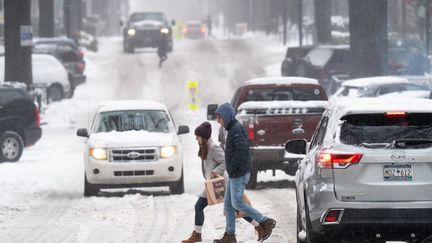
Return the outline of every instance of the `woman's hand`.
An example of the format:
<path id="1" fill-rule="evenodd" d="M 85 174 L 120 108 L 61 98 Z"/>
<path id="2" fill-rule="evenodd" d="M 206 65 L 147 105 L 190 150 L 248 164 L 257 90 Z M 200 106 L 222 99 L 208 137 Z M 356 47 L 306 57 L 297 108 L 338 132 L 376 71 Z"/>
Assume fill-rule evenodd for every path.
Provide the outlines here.
<path id="1" fill-rule="evenodd" d="M 219 174 L 214 172 L 215 171 L 211 171 L 210 173 L 210 177 L 211 179 L 216 178 L 220 176 Z"/>

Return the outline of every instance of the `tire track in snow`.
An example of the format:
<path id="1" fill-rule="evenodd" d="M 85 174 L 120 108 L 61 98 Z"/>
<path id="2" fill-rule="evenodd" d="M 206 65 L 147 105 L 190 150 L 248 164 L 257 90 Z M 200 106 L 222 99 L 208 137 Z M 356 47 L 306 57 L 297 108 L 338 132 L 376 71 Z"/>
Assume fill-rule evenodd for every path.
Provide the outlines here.
<path id="1" fill-rule="evenodd" d="M 145 232 L 144 237 L 150 236 L 149 237 L 149 238 L 144 240 L 144 242 L 149 243 L 160 243 L 160 241 L 165 231 L 167 231 L 166 226 L 168 222 L 169 217 L 168 212 L 168 208 L 167 199 L 164 197 L 153 197 L 153 210 L 154 214 L 152 219 L 151 222 L 150 228 L 148 228 Z"/>

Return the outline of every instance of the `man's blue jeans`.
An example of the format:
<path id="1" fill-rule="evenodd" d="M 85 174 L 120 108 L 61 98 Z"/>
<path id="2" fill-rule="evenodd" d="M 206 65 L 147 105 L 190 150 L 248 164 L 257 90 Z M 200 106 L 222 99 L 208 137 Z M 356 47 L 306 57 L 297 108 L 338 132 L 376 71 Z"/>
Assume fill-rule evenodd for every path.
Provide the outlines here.
<path id="1" fill-rule="evenodd" d="M 258 223 L 262 223 L 266 218 L 259 212 L 255 209 L 244 203 L 242 199 L 245 187 L 248 182 L 250 177 L 250 173 L 248 173 L 243 176 L 236 178 L 229 178 L 224 197 L 224 206 L 226 213 L 226 232 L 231 234 L 235 234 L 235 210 L 241 211 L 247 214 L 251 218 L 258 222 Z"/>

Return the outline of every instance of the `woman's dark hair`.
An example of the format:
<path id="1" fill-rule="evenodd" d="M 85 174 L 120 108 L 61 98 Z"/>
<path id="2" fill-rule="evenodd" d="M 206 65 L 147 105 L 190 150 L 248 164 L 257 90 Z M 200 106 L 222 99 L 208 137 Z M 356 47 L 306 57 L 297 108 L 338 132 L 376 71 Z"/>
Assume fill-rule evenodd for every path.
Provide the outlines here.
<path id="1" fill-rule="evenodd" d="M 200 147 L 198 152 L 198 156 L 203 160 L 205 160 L 207 158 L 208 150 L 207 143 L 208 139 L 200 137 L 202 138 L 202 144 L 201 142 Z"/>

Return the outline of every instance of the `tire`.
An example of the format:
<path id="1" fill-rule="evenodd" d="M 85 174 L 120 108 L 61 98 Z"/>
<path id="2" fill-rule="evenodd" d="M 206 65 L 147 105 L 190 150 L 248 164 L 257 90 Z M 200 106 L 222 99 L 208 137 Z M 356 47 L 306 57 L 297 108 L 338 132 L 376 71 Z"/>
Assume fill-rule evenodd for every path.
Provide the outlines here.
<path id="1" fill-rule="evenodd" d="M 182 169 L 181 178 L 179 180 L 171 184 L 169 187 L 171 194 L 183 194 L 185 190 L 184 189 L 184 178 L 183 171 Z"/>
<path id="2" fill-rule="evenodd" d="M 306 198 L 305 199 L 305 206 L 306 224 L 306 230 L 305 228 L 306 234 L 306 242 L 309 243 L 316 243 L 321 242 L 319 243 L 324 243 L 325 241 L 324 242 L 325 237 L 321 236 L 322 237 L 317 238 L 317 234 L 313 232 L 311 223 L 309 215 L 309 210 L 307 205 Z"/>
<path id="3" fill-rule="evenodd" d="M 256 171 L 252 171 L 250 177 L 248 184 L 246 185 L 246 189 L 255 189 L 257 184 L 257 176 L 258 172 Z"/>
<path id="4" fill-rule="evenodd" d="M 127 53 L 134 53 L 134 49 L 133 45 L 129 44 L 128 42 L 124 42 L 124 52 Z"/>
<path id="5" fill-rule="evenodd" d="M 305 241 L 302 241 L 299 237 L 299 233 L 303 230 L 301 224 L 301 217 L 298 205 L 297 208 L 297 232 L 296 230 L 297 234 L 296 235 L 297 243 L 301 243 Z"/>
<path id="6" fill-rule="evenodd" d="M 50 86 L 47 91 L 47 95 L 49 102 L 54 102 L 59 101 L 64 98 L 64 94 L 63 90 L 61 86 L 57 84 L 54 84 Z"/>
<path id="7" fill-rule="evenodd" d="M 91 185 L 87 180 L 85 173 L 84 174 L 84 194 L 83 192 L 84 197 L 97 196 L 99 189 Z"/>
<path id="8" fill-rule="evenodd" d="M 19 134 L 15 132 L 11 131 L 5 131 L 0 137 L 0 143 L 1 147 L 0 160 L 1 162 L 5 161 L 6 162 L 14 162 L 18 161 L 21 157 L 23 152 L 24 146 L 23 140 Z"/>

